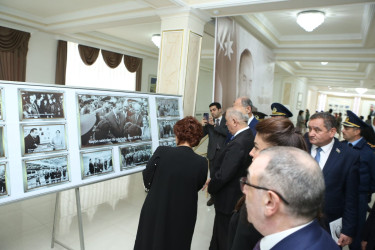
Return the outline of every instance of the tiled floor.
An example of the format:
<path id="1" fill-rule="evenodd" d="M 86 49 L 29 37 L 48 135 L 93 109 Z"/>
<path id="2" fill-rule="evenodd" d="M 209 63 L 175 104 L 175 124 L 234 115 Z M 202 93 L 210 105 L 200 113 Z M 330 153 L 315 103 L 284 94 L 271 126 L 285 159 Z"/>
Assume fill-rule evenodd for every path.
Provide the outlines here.
<path id="1" fill-rule="evenodd" d="M 138 222 L 140 210 L 146 195 L 143 188 L 141 175 L 140 173 L 87 186 L 81 187 L 80 190 L 85 250 L 125 250 L 133 248 Z M 51 242 L 56 194 L 51 194 L 27 200 L 0 206 L 0 250 L 38 250 L 51 249 Z M 80 249 L 75 198 L 75 190 L 60 192 L 60 204 L 58 208 L 56 230 L 56 239 L 73 249 Z M 198 215 L 191 249 L 196 250 L 208 249 L 212 230 L 214 215 L 214 208 L 205 206 L 207 200 L 205 192 L 199 192 Z M 56 243 L 54 249 L 59 250 L 66 249 Z"/>

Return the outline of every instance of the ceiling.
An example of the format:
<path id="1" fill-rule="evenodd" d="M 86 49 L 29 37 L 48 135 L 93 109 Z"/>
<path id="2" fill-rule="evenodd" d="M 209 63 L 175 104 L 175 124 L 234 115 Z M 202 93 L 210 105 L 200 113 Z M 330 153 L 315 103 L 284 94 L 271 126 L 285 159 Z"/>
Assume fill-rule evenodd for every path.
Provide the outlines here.
<path id="1" fill-rule="evenodd" d="M 160 33 L 162 15 L 190 10 L 197 15 L 206 18 L 225 16 L 232 16 L 246 29 L 274 51 L 276 62 L 276 74 L 283 76 L 293 76 L 306 78 L 310 88 L 325 92 L 339 92 L 353 96 L 355 87 L 363 87 L 371 89 L 365 94 L 375 95 L 375 0 L 198 0 L 66 0 L 62 1 L 50 0 L 0 0 L 0 25 L 16 28 L 31 32 L 38 30 L 49 32 L 66 39 L 92 45 L 99 45 L 130 54 L 157 58 L 158 50 L 150 40 L 152 34 Z M 312 32 L 306 32 L 295 23 L 297 12 L 309 9 L 320 10 L 326 13 L 325 23 Z M 203 38 L 201 66 L 212 70 L 214 54 L 214 21 L 207 23 Z M 321 61 L 327 61 L 328 65 L 321 65 Z"/>

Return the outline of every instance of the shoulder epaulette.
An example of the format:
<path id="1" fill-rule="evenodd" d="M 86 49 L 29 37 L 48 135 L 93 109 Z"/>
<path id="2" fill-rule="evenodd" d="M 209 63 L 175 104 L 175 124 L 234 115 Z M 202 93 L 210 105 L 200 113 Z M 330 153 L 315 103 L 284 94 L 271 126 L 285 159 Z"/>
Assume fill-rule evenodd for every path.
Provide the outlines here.
<path id="1" fill-rule="evenodd" d="M 375 150 L 375 145 L 372 144 L 368 142 L 367 143 L 371 148 Z"/>

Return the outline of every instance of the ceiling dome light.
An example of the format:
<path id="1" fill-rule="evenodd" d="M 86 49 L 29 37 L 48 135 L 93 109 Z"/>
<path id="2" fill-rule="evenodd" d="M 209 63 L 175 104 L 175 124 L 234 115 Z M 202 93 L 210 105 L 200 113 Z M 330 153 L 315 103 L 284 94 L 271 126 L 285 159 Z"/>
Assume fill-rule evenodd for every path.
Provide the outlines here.
<path id="1" fill-rule="evenodd" d="M 368 89 L 366 88 L 355 88 L 355 91 L 360 95 L 365 94 L 363 93 L 367 92 Z"/>
<path id="2" fill-rule="evenodd" d="M 310 32 L 312 31 L 323 23 L 325 18 L 325 13 L 320 11 L 314 10 L 311 10 L 307 11 L 303 11 L 297 14 L 297 22 L 302 28 L 308 32 Z"/>
<path id="3" fill-rule="evenodd" d="M 155 45 L 156 46 L 159 48 L 160 48 L 161 41 L 161 37 L 160 34 L 154 34 L 151 39 L 152 41 Z"/>
<path id="4" fill-rule="evenodd" d="M 321 62 L 321 65 L 327 65 L 329 63 L 327 62 Z"/>

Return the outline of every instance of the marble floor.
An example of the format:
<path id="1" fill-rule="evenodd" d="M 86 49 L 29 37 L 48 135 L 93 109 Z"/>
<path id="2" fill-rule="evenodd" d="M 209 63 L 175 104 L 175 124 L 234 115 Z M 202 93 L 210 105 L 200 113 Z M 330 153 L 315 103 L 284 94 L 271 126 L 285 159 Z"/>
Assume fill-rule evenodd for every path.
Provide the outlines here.
<path id="1" fill-rule="evenodd" d="M 140 210 L 146 195 L 143 188 L 142 177 L 140 173 L 87 186 L 80 187 L 80 191 L 84 236 L 85 250 L 129 250 L 133 248 L 139 217 Z M 0 250 L 40 250 L 51 249 L 51 244 L 56 198 L 56 194 L 52 194 L 0 206 Z M 80 250 L 75 194 L 75 190 L 69 190 L 60 193 L 58 198 L 59 202 L 56 215 L 55 239 L 72 249 Z M 214 220 L 214 208 L 206 206 L 207 198 L 205 192 L 199 192 L 198 215 L 191 249 L 196 250 L 208 249 Z M 53 249 L 60 250 L 67 249 L 55 243 Z"/>

